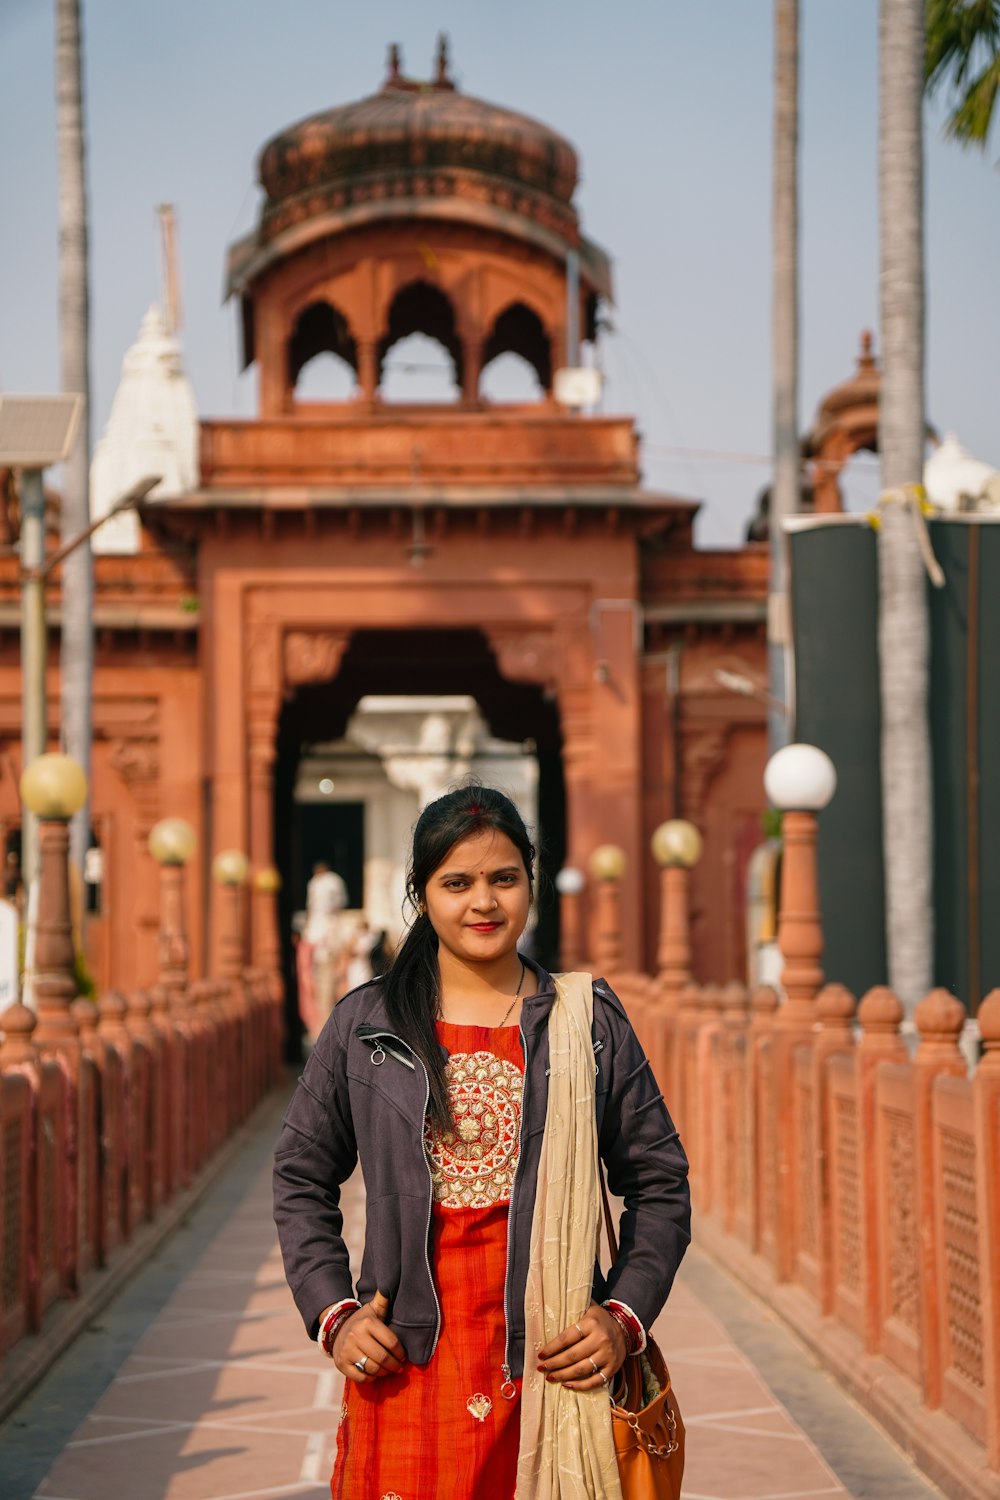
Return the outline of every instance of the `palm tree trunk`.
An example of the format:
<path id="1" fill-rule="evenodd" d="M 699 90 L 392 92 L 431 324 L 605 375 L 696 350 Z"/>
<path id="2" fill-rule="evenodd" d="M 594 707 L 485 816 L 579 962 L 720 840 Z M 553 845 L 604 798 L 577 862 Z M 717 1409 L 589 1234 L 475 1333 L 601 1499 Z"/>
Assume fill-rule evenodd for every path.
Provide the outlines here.
<path id="1" fill-rule="evenodd" d="M 775 0 L 775 94 L 774 127 L 772 348 L 774 472 L 770 504 L 769 675 L 773 705 L 769 711 L 770 748 L 773 752 L 789 741 L 789 719 L 777 705 L 790 700 L 787 664 L 789 617 L 782 520 L 799 509 L 800 458 L 798 428 L 798 140 L 799 0 Z"/>
<path id="2" fill-rule="evenodd" d="M 88 236 L 83 107 L 80 0 L 57 0 L 57 64 L 56 69 L 59 205 L 59 294 L 62 389 L 84 396 L 78 440 L 65 466 L 61 524 L 63 542 L 75 536 L 89 525 L 89 465 L 90 461 Z M 93 564 L 89 541 L 73 553 L 62 566 L 61 693 L 62 738 L 65 750 L 90 773 L 92 722 L 93 633 Z M 89 837 L 89 812 L 86 806 L 74 820 L 71 835 L 71 856 L 81 868 Z"/>
<path id="3" fill-rule="evenodd" d="M 910 1012 L 933 983 L 933 850 L 931 752 L 928 714 L 929 626 L 927 582 L 911 513 L 902 504 L 886 503 L 878 538 L 883 830 L 886 888 L 886 929 L 890 983 Z M 921 483 L 924 457 L 924 302 L 922 105 L 924 29 L 922 0 L 880 0 L 880 285 L 883 368 L 880 397 L 879 442 L 883 492 Z"/>

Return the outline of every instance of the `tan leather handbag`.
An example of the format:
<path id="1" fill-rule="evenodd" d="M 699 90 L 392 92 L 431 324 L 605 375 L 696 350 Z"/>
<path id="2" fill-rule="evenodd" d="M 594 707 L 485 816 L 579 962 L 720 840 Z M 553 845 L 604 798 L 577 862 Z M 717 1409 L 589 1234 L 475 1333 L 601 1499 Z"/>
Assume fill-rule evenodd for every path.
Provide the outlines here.
<path id="1" fill-rule="evenodd" d="M 685 1430 L 666 1364 L 656 1342 L 647 1335 L 647 1348 L 640 1354 L 627 1357 L 614 1383 L 612 1394 L 612 1427 L 623 1500 L 680 1500 L 684 1466 Z M 617 1260 L 618 1248 L 602 1169 L 601 1186 L 611 1265 Z"/>

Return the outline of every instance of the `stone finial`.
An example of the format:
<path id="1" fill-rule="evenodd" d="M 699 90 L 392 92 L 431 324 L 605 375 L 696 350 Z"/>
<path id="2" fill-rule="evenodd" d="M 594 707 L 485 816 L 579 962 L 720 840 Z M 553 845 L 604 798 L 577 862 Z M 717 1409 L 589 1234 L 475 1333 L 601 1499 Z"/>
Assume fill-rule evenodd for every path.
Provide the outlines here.
<path id="1" fill-rule="evenodd" d="M 402 58 L 400 44 L 394 43 L 388 47 L 387 82 L 396 82 L 402 77 Z"/>
<path id="2" fill-rule="evenodd" d="M 87 998 L 80 997 L 72 1003 L 70 1009 L 82 1037 L 93 1036 L 97 1029 L 99 1016 L 96 1004 Z"/>
<path id="3" fill-rule="evenodd" d="M 958 1041 L 966 1018 L 965 1008 L 955 996 L 945 989 L 936 987 L 918 1005 L 915 1012 L 915 1022 L 921 1039 L 916 1059 L 923 1063 L 933 1057 L 937 1059 L 959 1055 Z"/>
<path id="4" fill-rule="evenodd" d="M 714 1018 L 722 1015 L 723 1008 L 723 991 L 721 986 L 715 983 L 708 983 L 702 986 L 699 1003 L 703 1016 Z"/>
<path id="5" fill-rule="evenodd" d="M 751 999 L 751 1008 L 753 1016 L 756 1021 L 766 1023 L 771 1021 L 780 1004 L 775 987 L 765 984 L 755 987 Z"/>
<path id="6" fill-rule="evenodd" d="M 982 1040 L 983 1050 L 978 1069 L 981 1074 L 985 1069 L 992 1073 L 1000 1073 L 1000 988 L 992 990 L 981 1002 L 977 1014 L 977 1020 Z"/>
<path id="7" fill-rule="evenodd" d="M 872 330 L 864 329 L 861 334 L 860 341 L 859 369 L 866 370 L 873 369 L 875 365 L 874 352 L 874 336 Z"/>
<path id="8" fill-rule="evenodd" d="M 32 1034 L 37 1023 L 37 1018 L 34 1012 L 17 1000 L 0 1013 L 0 1032 L 4 1033 L 0 1047 L 0 1069 L 22 1066 L 26 1064 L 37 1064 L 38 1052 L 32 1040 Z"/>
<path id="9" fill-rule="evenodd" d="M 746 987 L 737 981 L 732 981 L 723 987 L 721 997 L 722 1012 L 726 1024 L 733 1027 L 737 1027 L 743 1024 L 746 1018 L 749 1007 L 749 997 Z"/>
<path id="10" fill-rule="evenodd" d="M 850 1033 L 857 1006 L 855 995 L 843 984 L 831 983 L 824 986 L 818 997 L 817 1010 L 822 1031 Z"/>
<path id="11" fill-rule="evenodd" d="M 148 992 L 136 989 L 128 992 L 125 997 L 126 1003 L 126 1027 L 130 1034 L 141 1040 L 147 1041 L 156 1036 L 150 1022 L 151 1006 Z"/>
<path id="12" fill-rule="evenodd" d="M 438 38 L 437 46 L 435 82 L 439 87 L 451 87 L 453 82 L 450 76 L 449 41 L 447 34 L 441 33 Z"/>
<path id="13" fill-rule="evenodd" d="M 697 1015 L 700 1009 L 701 989 L 697 983 L 690 981 L 681 988 L 680 995 L 680 1007 L 682 1011 L 692 1015 Z"/>
<path id="14" fill-rule="evenodd" d="M 150 1011 L 151 1015 L 161 1021 L 166 1020 L 170 1010 L 170 994 L 168 988 L 161 984 L 155 984 L 149 989 Z"/>
<path id="15" fill-rule="evenodd" d="M 120 1035 L 125 1029 L 124 1025 L 128 1007 L 123 996 L 118 991 L 107 991 L 100 999 L 98 1004 L 99 1020 L 99 1031 L 106 1036 Z"/>
<path id="16" fill-rule="evenodd" d="M 866 1039 L 872 1036 L 897 1036 L 904 1013 L 903 1006 L 893 991 L 886 986 L 876 986 L 869 990 L 862 999 L 858 1009 L 858 1018 Z"/>

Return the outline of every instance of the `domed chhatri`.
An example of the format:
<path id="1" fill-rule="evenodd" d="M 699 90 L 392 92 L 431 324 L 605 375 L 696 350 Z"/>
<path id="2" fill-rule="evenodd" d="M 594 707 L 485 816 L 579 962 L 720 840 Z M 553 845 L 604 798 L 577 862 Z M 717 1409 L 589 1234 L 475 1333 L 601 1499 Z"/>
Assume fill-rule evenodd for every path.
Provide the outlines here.
<path id="1" fill-rule="evenodd" d="M 370 97 L 316 114 L 282 131 L 263 148 L 258 169 L 266 197 L 260 228 L 263 238 L 273 238 L 297 222 L 323 214 L 371 204 L 411 204 L 413 199 L 464 198 L 527 218 L 575 244 L 579 236 L 577 216 L 571 202 L 578 175 L 577 153 L 563 137 L 531 118 L 460 93 L 450 76 L 446 43 L 441 38 L 434 81 L 421 82 L 403 76 L 398 47 L 390 48 L 388 75 L 381 89 Z"/>

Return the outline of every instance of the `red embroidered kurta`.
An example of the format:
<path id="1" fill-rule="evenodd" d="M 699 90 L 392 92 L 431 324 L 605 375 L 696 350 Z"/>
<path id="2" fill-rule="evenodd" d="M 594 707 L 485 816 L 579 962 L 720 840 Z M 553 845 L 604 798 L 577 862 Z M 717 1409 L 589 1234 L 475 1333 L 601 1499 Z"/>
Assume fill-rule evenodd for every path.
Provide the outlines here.
<path id="1" fill-rule="evenodd" d="M 348 1381 L 330 1492 L 336 1500 L 514 1500 L 519 1434 L 520 1380 L 510 1400 L 502 1396 L 506 1330 L 504 1307 L 509 1199 L 519 1149 L 523 1064 L 518 1027 L 496 1029 L 439 1022 L 437 1034 L 450 1055 L 447 1070 L 454 1129 L 444 1134 L 427 1130 L 425 1144 L 433 1185 L 430 1260 L 442 1318 L 439 1342 L 427 1366 L 406 1365 L 400 1374 L 359 1385 Z"/>

